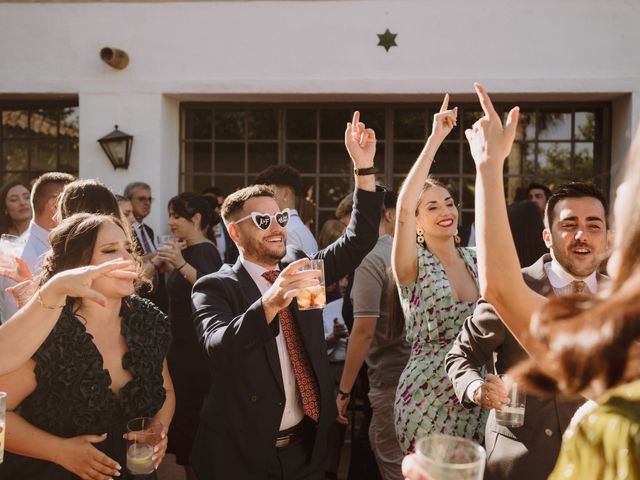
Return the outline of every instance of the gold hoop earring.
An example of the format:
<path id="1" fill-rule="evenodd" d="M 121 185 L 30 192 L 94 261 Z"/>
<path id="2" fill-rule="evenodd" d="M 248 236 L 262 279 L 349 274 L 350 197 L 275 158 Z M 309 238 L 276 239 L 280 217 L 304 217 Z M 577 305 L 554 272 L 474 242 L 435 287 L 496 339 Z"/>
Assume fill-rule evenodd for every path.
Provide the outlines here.
<path id="1" fill-rule="evenodd" d="M 458 236 L 458 231 L 457 229 L 454 235 L 454 244 L 455 242 L 456 246 L 460 246 L 461 244 L 461 239 L 459 235 Z"/>

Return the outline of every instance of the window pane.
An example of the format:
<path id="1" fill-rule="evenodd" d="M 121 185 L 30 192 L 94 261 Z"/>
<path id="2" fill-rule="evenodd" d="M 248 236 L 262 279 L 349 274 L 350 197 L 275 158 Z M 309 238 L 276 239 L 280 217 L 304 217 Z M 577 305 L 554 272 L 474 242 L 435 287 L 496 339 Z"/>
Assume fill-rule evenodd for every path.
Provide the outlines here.
<path id="1" fill-rule="evenodd" d="M 215 143 L 214 149 L 215 153 L 215 172 L 244 173 L 245 169 L 245 165 L 244 161 L 245 155 L 245 143 Z"/>
<path id="2" fill-rule="evenodd" d="M 350 109 L 320 109 L 320 139 L 333 140 L 337 140 L 344 139 L 346 125 L 352 118 L 352 114 Z M 366 119 L 362 116 L 362 121 L 366 123 Z"/>
<path id="3" fill-rule="evenodd" d="M 369 109 L 365 108 L 360 110 L 361 116 L 361 121 L 365 123 L 366 127 L 374 129 L 376 136 L 378 140 L 384 139 L 386 134 L 385 129 L 385 109 Z M 344 130 L 345 125 L 343 125 L 343 134 Z M 351 119 L 347 120 L 350 121 Z"/>
<path id="4" fill-rule="evenodd" d="M 320 183 L 319 190 L 319 207 L 328 207 L 335 208 L 342 199 L 346 195 L 352 191 L 350 182 L 350 178 L 346 176 L 341 176 L 343 177 L 320 178 L 319 183 Z"/>
<path id="5" fill-rule="evenodd" d="M 394 173 L 400 173 L 407 174 L 416 160 L 424 145 L 423 143 L 412 142 L 410 143 L 394 143 Z"/>
<path id="6" fill-rule="evenodd" d="M 70 107 L 62 109 L 60 116 L 60 129 L 59 133 L 60 137 L 64 137 L 76 139 L 76 142 L 79 137 L 79 107 Z"/>
<path id="7" fill-rule="evenodd" d="M 574 172 L 576 180 L 579 180 L 585 178 L 593 177 L 594 173 L 594 143 L 576 143 L 575 148 L 575 168 Z"/>
<path id="8" fill-rule="evenodd" d="M 535 143 L 531 142 L 524 143 L 516 142 L 513 145 L 510 155 L 505 161 L 504 174 L 512 175 L 533 174 L 535 169 Z"/>
<path id="9" fill-rule="evenodd" d="M 343 173 L 350 175 L 353 168 L 353 163 L 349 157 L 344 145 L 345 144 L 330 143 L 332 144 L 320 144 L 320 156 L 319 167 L 321 173 Z"/>
<path id="10" fill-rule="evenodd" d="M 212 124 L 213 114 L 210 109 L 195 109 L 186 112 L 185 119 L 185 139 L 205 139 L 207 140 L 212 138 Z"/>
<path id="11" fill-rule="evenodd" d="M 288 143 L 286 149 L 286 163 L 291 166 L 297 169 L 302 173 L 315 173 L 316 169 L 316 144 L 304 144 Z"/>
<path id="12" fill-rule="evenodd" d="M 475 209 L 475 178 L 463 178 L 462 196 L 457 202 L 459 209 Z"/>
<path id="13" fill-rule="evenodd" d="M 278 127 L 277 112 L 272 109 L 265 109 L 263 110 L 252 110 L 247 112 L 248 118 L 248 138 L 253 139 L 276 140 L 278 137 Z"/>
<path id="14" fill-rule="evenodd" d="M 51 110 L 39 109 L 31 112 L 30 121 L 30 136 L 42 139 L 54 139 L 58 133 L 58 110 Z"/>
<path id="15" fill-rule="evenodd" d="M 599 126 L 594 112 L 575 112 L 575 135 L 577 140 L 594 140 L 602 135 L 601 129 L 597 128 Z"/>
<path id="16" fill-rule="evenodd" d="M 445 142 L 440 147 L 435 157 L 435 161 L 432 165 L 430 173 L 437 174 L 457 174 L 459 171 L 459 150 L 462 144 L 455 142 Z"/>
<path id="17" fill-rule="evenodd" d="M 190 185 L 188 184 L 186 185 L 187 191 L 202 192 L 206 188 L 212 186 L 212 177 L 209 175 L 195 175 L 192 177 L 192 181 Z"/>
<path id="18" fill-rule="evenodd" d="M 548 111 L 541 111 L 538 118 L 538 140 L 571 140 L 571 113 Z"/>
<path id="19" fill-rule="evenodd" d="M 249 143 L 248 147 L 249 151 L 248 164 L 249 172 L 258 173 L 271 165 L 277 164 L 278 156 L 278 143 Z"/>
<path id="20" fill-rule="evenodd" d="M 9 170 L 25 171 L 28 170 L 28 143 L 25 141 L 4 141 L 4 169 Z"/>
<path id="21" fill-rule="evenodd" d="M 31 144 L 31 170 L 43 172 L 50 171 L 57 171 L 57 145 L 55 141 L 33 141 Z"/>
<path id="22" fill-rule="evenodd" d="M 531 112 L 521 111 L 519 116 L 517 128 L 516 133 L 516 141 L 530 141 L 535 139 L 536 116 L 535 112 Z M 503 122 L 506 122 L 508 114 L 510 110 L 505 110 L 503 117 Z"/>
<path id="23" fill-rule="evenodd" d="M 2 185 L 11 181 L 18 181 L 22 183 L 27 186 L 29 186 L 32 176 L 27 173 L 8 172 L 2 175 Z"/>
<path id="24" fill-rule="evenodd" d="M 286 114 L 287 121 L 286 122 L 286 139 L 304 139 L 315 140 L 317 135 L 317 111 L 314 109 L 287 109 Z"/>
<path id="25" fill-rule="evenodd" d="M 381 176 L 385 170 L 385 143 L 378 140 L 376 146 L 376 153 L 374 159 L 374 164 L 379 170 Z M 349 168 L 352 168 L 353 164 L 345 149 L 345 154 L 347 154 L 347 158 L 349 158 Z"/>
<path id="26" fill-rule="evenodd" d="M 215 110 L 215 139 L 244 139 L 244 133 L 245 111 L 235 111 Z"/>
<path id="27" fill-rule="evenodd" d="M 195 172 L 204 173 L 208 173 L 212 172 L 212 144 L 207 142 L 203 143 L 198 143 L 188 142 L 185 147 L 185 170 L 189 173 Z"/>
<path id="28" fill-rule="evenodd" d="M 571 143 L 546 143 L 540 142 L 538 148 L 538 157 L 539 171 L 541 175 L 556 175 L 568 176 L 571 171 Z"/>
<path id="29" fill-rule="evenodd" d="M 462 128 L 465 129 L 472 128 L 473 124 L 484 115 L 483 110 L 475 110 L 464 108 L 462 115 Z"/>
<path id="30" fill-rule="evenodd" d="M 29 130 L 29 112 L 24 110 L 18 110 L 14 111 L 3 111 L 2 116 L 3 134 L 4 138 L 23 138 L 28 136 Z"/>
<path id="31" fill-rule="evenodd" d="M 396 139 L 418 139 L 422 140 L 426 139 L 426 109 L 396 109 L 394 113 L 394 134 Z"/>
<path id="32" fill-rule="evenodd" d="M 214 185 L 220 188 L 228 195 L 238 190 L 247 186 L 244 176 L 219 176 L 221 175 L 215 177 Z"/>
<path id="33" fill-rule="evenodd" d="M 77 171 L 79 168 L 79 148 L 77 140 L 75 141 L 71 140 L 69 141 L 60 142 L 60 170 L 69 171 Z"/>

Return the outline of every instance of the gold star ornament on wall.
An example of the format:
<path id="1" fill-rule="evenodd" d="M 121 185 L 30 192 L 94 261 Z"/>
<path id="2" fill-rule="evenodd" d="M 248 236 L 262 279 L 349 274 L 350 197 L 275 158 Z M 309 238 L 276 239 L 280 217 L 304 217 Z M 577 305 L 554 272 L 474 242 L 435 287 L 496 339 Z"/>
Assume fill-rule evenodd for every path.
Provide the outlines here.
<path id="1" fill-rule="evenodd" d="M 397 47 L 396 38 L 397 34 L 393 33 L 387 28 L 383 34 L 377 34 L 379 39 L 378 46 L 383 46 L 388 53 L 391 47 Z"/>

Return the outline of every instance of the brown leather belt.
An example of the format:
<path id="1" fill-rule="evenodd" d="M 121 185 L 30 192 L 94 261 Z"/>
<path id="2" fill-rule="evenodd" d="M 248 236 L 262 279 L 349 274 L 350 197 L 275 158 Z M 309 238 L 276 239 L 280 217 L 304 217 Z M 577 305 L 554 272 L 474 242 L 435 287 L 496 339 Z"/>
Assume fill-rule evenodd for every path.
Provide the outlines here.
<path id="1" fill-rule="evenodd" d="M 279 432 L 278 436 L 276 439 L 275 444 L 276 448 L 281 448 L 290 445 L 298 443 L 303 440 L 304 436 L 304 429 L 303 422 L 301 422 L 295 426 L 283 431 Z"/>

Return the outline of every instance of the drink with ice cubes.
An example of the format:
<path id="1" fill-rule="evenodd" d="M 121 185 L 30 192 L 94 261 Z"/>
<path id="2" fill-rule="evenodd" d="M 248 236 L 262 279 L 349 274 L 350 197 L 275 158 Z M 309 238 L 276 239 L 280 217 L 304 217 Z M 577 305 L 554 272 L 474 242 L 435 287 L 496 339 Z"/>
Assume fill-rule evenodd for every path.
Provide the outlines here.
<path id="1" fill-rule="evenodd" d="M 127 468 L 129 472 L 135 475 L 142 475 L 152 473 L 154 469 L 152 458 L 153 454 L 153 446 L 145 443 L 132 443 L 127 450 Z"/>
<path id="2" fill-rule="evenodd" d="M 322 273 L 319 278 L 320 285 L 304 288 L 301 289 L 299 294 L 296 297 L 299 310 L 303 310 L 323 308 L 326 306 L 326 296 L 324 274 L 324 264 L 323 260 L 311 260 L 308 264 L 300 268 L 298 271 L 311 270 L 318 270 Z"/>
<path id="3" fill-rule="evenodd" d="M 525 408 L 525 404 L 511 404 L 503 406 L 501 410 L 496 410 L 496 422 L 500 425 L 510 427 L 519 427 L 524 424 Z"/>

